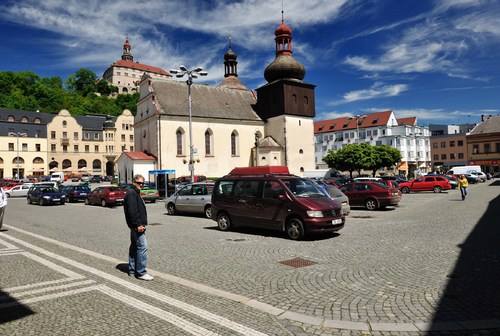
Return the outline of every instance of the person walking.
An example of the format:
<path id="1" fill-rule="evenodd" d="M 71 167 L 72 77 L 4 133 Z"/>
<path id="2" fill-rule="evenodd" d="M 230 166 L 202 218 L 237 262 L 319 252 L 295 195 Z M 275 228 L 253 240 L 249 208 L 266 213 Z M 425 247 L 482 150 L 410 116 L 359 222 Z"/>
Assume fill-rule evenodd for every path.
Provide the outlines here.
<path id="1" fill-rule="evenodd" d="M 130 231 L 130 235 L 131 243 L 129 249 L 129 261 L 128 270 L 129 276 L 134 276 L 139 279 L 147 281 L 153 280 L 153 277 L 147 273 L 146 269 L 147 261 L 147 243 L 145 234 L 147 225 L 147 213 L 145 203 L 140 195 L 140 191 L 144 184 L 144 177 L 138 174 L 133 177 L 132 186 L 126 193 L 123 205 L 126 221 Z"/>
<path id="2" fill-rule="evenodd" d="M 7 196 L 4 190 L 0 186 L 0 229 L 2 228 L 3 224 L 4 215 L 6 206 L 7 206 Z"/>
<path id="3" fill-rule="evenodd" d="M 467 196 L 468 181 L 464 175 L 460 175 L 459 179 L 458 180 L 458 186 L 460 190 L 461 194 L 462 200 L 465 200 L 466 194 Z"/>

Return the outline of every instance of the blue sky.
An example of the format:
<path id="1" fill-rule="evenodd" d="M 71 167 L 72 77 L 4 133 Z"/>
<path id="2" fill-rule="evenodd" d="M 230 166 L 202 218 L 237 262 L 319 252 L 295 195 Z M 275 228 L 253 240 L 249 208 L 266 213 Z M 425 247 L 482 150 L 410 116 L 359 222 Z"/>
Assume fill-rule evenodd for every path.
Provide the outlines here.
<path id="1" fill-rule="evenodd" d="M 316 85 L 316 121 L 391 109 L 398 118 L 416 116 L 420 125 L 443 123 L 451 124 L 479 122 L 481 115 L 497 115 L 500 110 L 500 0 L 283 0 L 285 22 L 293 31 L 293 57 L 305 66 L 307 72 L 304 81 Z M 129 37 L 135 61 L 160 67 L 168 71 L 182 64 L 189 68 L 201 66 L 210 74 L 202 80 L 208 84 L 216 84 L 224 78 L 223 55 L 228 49 L 228 37 L 232 35 L 232 48 L 238 55 L 238 71 L 240 80 L 249 88 L 254 90 L 265 83 L 263 75 L 265 67 L 275 58 L 274 30 L 281 24 L 282 0 L 205 0 L 92 0 L 84 1 L 62 0 L 1 0 L 0 5 L 0 30 L 2 34 L 0 46 L 0 71 L 32 71 L 43 77 L 61 76 L 64 80 L 81 68 L 91 69 L 100 77 L 109 65 L 120 58 L 125 37 Z"/>

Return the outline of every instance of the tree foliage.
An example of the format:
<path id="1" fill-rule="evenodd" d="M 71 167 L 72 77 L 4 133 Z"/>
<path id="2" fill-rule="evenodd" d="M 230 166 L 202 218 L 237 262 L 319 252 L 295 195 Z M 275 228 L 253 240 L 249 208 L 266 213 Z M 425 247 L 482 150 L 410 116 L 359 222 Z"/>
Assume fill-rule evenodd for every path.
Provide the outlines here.
<path id="1" fill-rule="evenodd" d="M 334 168 L 343 171 L 349 171 L 351 179 L 353 171 L 358 171 L 362 169 L 367 169 L 372 170 L 374 176 L 377 169 L 384 167 L 389 167 L 402 160 L 400 152 L 396 149 L 386 145 L 378 146 L 372 146 L 366 143 L 361 144 L 350 144 L 335 151 L 330 150 L 323 160 L 327 163 L 330 168 Z"/>
<path id="2" fill-rule="evenodd" d="M 116 87 L 110 85 L 103 79 L 97 81 L 97 77 L 93 71 L 81 68 L 74 74 L 70 75 L 65 82 L 59 77 L 41 78 L 36 74 L 30 71 L 14 72 L 10 71 L 0 72 L 0 108 L 48 112 L 58 112 L 62 109 L 67 109 L 71 114 L 80 115 L 89 113 L 98 114 L 120 115 L 125 108 L 135 113 L 139 97 L 138 93 L 131 95 L 117 95 L 116 99 L 108 96 L 117 91 Z"/>

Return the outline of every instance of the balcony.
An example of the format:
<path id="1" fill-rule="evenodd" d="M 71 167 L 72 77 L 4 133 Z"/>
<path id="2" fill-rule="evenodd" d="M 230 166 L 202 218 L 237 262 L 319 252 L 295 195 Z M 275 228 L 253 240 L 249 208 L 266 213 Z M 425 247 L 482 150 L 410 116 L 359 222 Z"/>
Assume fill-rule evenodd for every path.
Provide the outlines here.
<path id="1" fill-rule="evenodd" d="M 69 145 L 69 138 L 67 137 L 63 137 L 62 139 L 61 137 L 61 143 L 59 144 L 64 145 Z"/>

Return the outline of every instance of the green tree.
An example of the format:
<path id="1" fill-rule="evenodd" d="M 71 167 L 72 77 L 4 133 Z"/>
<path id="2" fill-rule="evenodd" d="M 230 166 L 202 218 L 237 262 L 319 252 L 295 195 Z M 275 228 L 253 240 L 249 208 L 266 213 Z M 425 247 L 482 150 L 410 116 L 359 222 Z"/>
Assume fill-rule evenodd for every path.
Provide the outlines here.
<path id="1" fill-rule="evenodd" d="M 96 83 L 97 75 L 92 71 L 87 69 L 81 68 L 74 75 L 70 75 L 66 82 L 66 87 L 71 91 L 77 91 L 81 93 L 85 97 L 90 94 L 97 92 L 97 87 Z"/>
<path id="2" fill-rule="evenodd" d="M 322 159 L 327 163 L 330 168 L 334 168 L 338 170 L 345 171 L 349 171 L 351 179 L 353 171 L 360 170 L 366 166 L 366 154 L 370 155 L 369 150 L 363 146 L 361 146 L 366 144 L 350 144 L 346 146 L 341 148 L 334 152 L 335 151 L 330 150 L 327 155 Z"/>
<path id="3" fill-rule="evenodd" d="M 366 168 L 371 170 L 374 178 L 377 170 L 383 167 L 388 167 L 392 166 L 401 161 L 402 157 L 400 151 L 395 148 L 391 147 L 387 145 L 374 146 L 376 158 L 377 157 L 373 164 L 367 167 Z"/>

